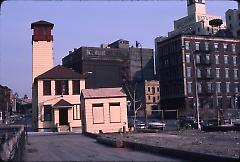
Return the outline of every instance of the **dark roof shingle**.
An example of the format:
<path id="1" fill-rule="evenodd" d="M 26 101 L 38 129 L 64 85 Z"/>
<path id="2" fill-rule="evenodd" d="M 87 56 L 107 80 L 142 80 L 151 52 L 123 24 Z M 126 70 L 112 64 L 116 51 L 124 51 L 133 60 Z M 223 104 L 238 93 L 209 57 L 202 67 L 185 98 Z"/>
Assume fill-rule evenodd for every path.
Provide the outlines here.
<path id="1" fill-rule="evenodd" d="M 84 79 L 84 76 L 81 74 L 73 70 L 60 65 L 58 65 L 42 74 L 36 77 L 35 79 Z"/>

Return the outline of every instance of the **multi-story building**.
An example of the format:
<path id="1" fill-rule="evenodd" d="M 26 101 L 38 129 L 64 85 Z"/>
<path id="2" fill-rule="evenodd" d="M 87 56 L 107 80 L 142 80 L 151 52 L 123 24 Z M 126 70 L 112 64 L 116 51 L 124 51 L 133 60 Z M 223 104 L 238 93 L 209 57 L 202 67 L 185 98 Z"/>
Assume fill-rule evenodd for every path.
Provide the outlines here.
<path id="1" fill-rule="evenodd" d="M 159 107 L 160 96 L 160 92 L 159 81 L 157 80 L 152 80 L 148 81 L 145 81 L 145 94 L 146 108 L 147 116 L 158 116 L 160 114 Z"/>
<path id="2" fill-rule="evenodd" d="M 84 76 L 72 70 L 62 66 L 58 65 L 44 73 L 35 78 L 33 86 L 33 103 L 38 103 L 34 105 L 33 110 L 37 110 L 37 112 L 34 112 L 33 117 L 34 128 L 40 131 L 50 130 L 65 131 L 74 131 L 74 129 L 78 129 L 81 127 L 80 106 L 80 94 L 81 90 L 85 88 L 85 81 Z"/>
<path id="3" fill-rule="evenodd" d="M 239 73 L 240 61 L 239 52 L 240 54 L 240 39 L 234 38 L 212 36 L 210 35 L 206 36 L 196 35 L 178 35 L 178 36 L 167 38 L 157 43 L 158 57 L 159 61 L 160 81 L 161 89 L 160 87 L 161 109 L 173 109 L 178 110 L 179 115 L 195 115 L 197 105 L 199 108 L 201 118 L 216 117 L 217 110 L 221 109 L 226 116 L 232 116 L 231 112 L 239 106 L 234 102 L 240 91 L 239 87 L 240 77 Z"/>
<path id="4" fill-rule="evenodd" d="M 232 34 L 236 37 L 240 37 L 240 3 L 238 0 L 238 9 L 231 9 L 227 10 L 226 14 L 225 12 L 226 20 L 226 24 L 228 29 L 232 31 Z"/>
<path id="5" fill-rule="evenodd" d="M 33 56 L 32 63 L 32 78 L 33 82 L 32 91 L 32 99 L 33 127 L 37 130 L 43 130 L 72 131 L 76 128 L 81 128 L 80 107 L 80 93 L 82 89 L 85 89 L 85 81 L 84 76 L 78 73 L 73 70 L 59 65 L 54 67 L 53 62 L 53 37 L 51 34 L 54 24 L 44 21 L 39 21 L 31 24 L 31 29 L 33 29 L 32 44 L 32 58 Z"/>
<path id="6" fill-rule="evenodd" d="M 153 78 L 153 49 L 129 47 L 129 42 L 125 40 L 120 39 L 108 45 L 101 45 L 101 47 L 81 47 L 72 51 L 70 51 L 68 55 L 62 59 L 63 66 L 74 69 L 74 70 L 83 74 L 90 71 L 93 73 L 86 77 L 86 88 L 114 87 L 121 87 L 124 81 L 141 81 L 148 80 Z M 141 73 L 141 69 L 143 69 L 143 73 Z"/>
<path id="7" fill-rule="evenodd" d="M 2 123 L 6 123 L 8 118 L 10 115 L 11 110 L 13 101 L 13 93 L 11 89 L 6 86 L 4 86 L 0 85 L 0 124 Z"/>
<path id="8" fill-rule="evenodd" d="M 187 0 L 187 8 L 188 14 L 187 16 L 180 19 L 174 21 L 174 30 L 168 33 L 169 38 L 170 37 L 175 36 L 182 33 L 184 34 L 188 34 L 207 35 L 216 33 L 219 29 L 224 29 L 225 27 L 225 23 L 224 23 L 219 27 L 215 26 L 211 26 L 209 23 L 210 20 L 217 19 L 221 19 L 221 17 L 219 16 L 208 15 L 206 12 L 205 0 Z"/>

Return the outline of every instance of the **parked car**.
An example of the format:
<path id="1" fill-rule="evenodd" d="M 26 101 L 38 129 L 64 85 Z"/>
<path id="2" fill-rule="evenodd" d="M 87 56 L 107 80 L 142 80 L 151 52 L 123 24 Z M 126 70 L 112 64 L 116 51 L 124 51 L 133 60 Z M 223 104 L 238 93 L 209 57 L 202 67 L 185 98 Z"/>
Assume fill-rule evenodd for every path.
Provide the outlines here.
<path id="1" fill-rule="evenodd" d="M 198 126 L 197 127 L 198 124 L 196 118 L 192 116 L 183 116 L 179 118 L 179 123 L 181 128 L 197 128 Z M 199 121 L 201 125 L 203 122 L 202 120 Z"/>
<path id="2" fill-rule="evenodd" d="M 135 124 L 136 128 L 139 129 L 145 129 L 146 127 L 144 122 L 137 120 L 136 119 Z"/>
<path id="3" fill-rule="evenodd" d="M 151 129 L 164 129 L 166 126 L 166 124 L 162 122 L 155 120 L 153 120 L 148 123 L 148 128 Z"/>

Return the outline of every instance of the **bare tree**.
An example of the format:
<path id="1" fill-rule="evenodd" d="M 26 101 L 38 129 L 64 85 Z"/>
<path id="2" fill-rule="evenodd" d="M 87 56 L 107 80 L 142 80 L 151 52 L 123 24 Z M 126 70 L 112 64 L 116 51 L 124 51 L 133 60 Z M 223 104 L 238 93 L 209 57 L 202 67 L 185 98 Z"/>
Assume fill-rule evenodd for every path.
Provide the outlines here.
<path id="1" fill-rule="evenodd" d="M 132 105 L 133 105 L 134 121 L 133 120 L 134 127 L 134 129 L 136 125 L 135 124 L 136 122 L 137 112 L 142 108 L 143 104 L 141 100 L 137 100 L 136 94 L 137 92 L 137 82 L 133 83 L 131 84 L 133 85 L 131 85 L 126 82 L 124 82 L 123 88 L 124 88 L 127 94 L 130 99 Z M 136 104 L 139 103 L 141 104 Z"/>

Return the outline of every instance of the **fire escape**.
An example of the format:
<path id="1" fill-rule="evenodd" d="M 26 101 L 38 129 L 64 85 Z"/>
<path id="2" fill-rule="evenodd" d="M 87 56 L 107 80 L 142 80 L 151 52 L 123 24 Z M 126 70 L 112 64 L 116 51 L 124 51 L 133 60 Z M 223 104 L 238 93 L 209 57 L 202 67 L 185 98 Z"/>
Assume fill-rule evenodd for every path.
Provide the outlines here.
<path id="1" fill-rule="evenodd" d="M 195 50 L 196 61 L 196 65 L 197 71 L 196 69 L 197 75 L 196 73 L 198 88 L 198 94 L 199 98 L 200 108 L 208 108 L 213 107 L 213 101 L 214 91 L 213 82 L 214 78 L 213 71 L 212 67 L 213 61 L 211 57 L 210 52 L 209 50 L 201 49 L 197 50 Z"/>

